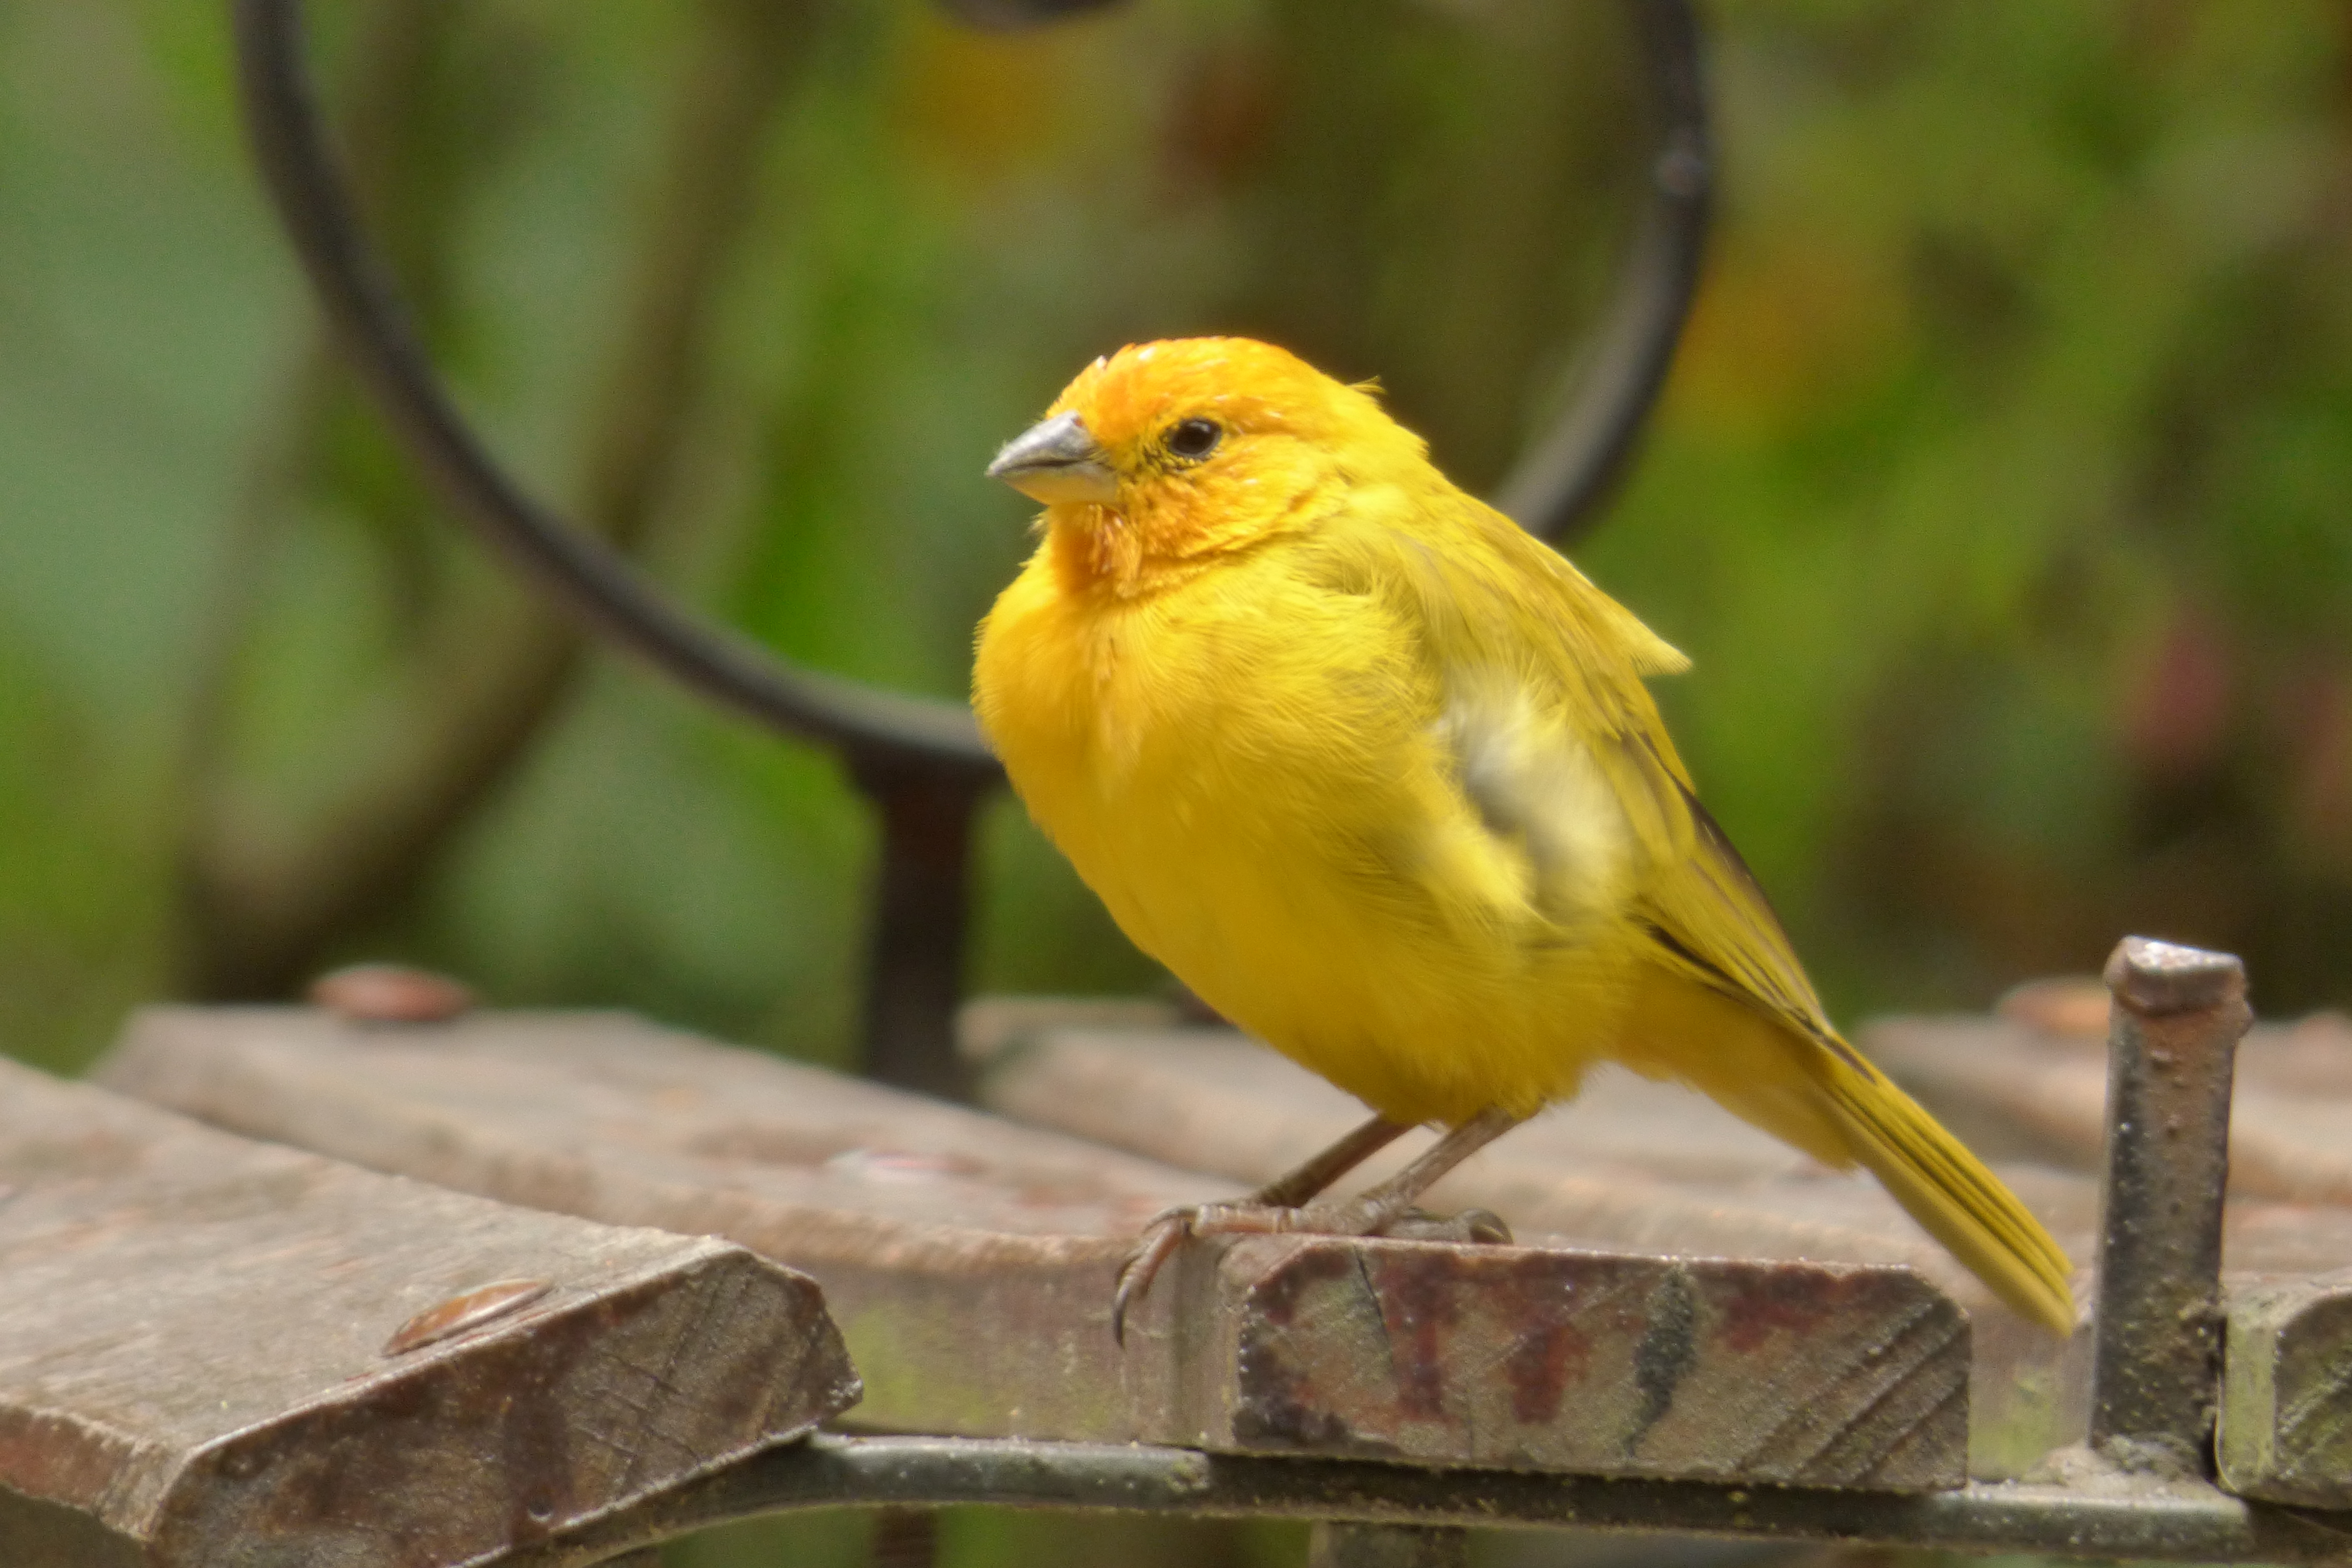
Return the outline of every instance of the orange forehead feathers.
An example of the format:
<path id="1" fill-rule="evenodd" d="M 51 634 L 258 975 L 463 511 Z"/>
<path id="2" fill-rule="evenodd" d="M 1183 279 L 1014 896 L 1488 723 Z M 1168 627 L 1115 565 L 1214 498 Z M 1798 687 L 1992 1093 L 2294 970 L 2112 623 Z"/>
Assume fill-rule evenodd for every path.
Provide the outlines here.
<path id="1" fill-rule="evenodd" d="M 1209 417 L 1236 434 L 1284 433 L 1315 440 L 1370 423 L 1390 425 L 1368 390 L 1341 384 L 1281 348 L 1244 338 L 1196 338 L 1130 345 L 1091 363 L 1064 389 L 1048 416 L 1076 411 L 1097 441 L 1115 451 L 1152 437 L 1181 418 Z"/>

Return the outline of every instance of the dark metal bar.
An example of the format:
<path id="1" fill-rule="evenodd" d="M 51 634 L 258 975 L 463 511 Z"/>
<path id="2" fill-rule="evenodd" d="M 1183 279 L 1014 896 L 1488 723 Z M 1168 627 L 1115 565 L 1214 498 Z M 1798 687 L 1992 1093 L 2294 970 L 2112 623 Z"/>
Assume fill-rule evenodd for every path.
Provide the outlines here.
<path id="1" fill-rule="evenodd" d="M 942 8 L 969 26 L 982 30 L 1005 32 L 1029 29 L 1118 4 L 1121 0 L 938 0 Z"/>
<path id="2" fill-rule="evenodd" d="M 868 1568 L 932 1568 L 938 1558 L 938 1523 L 936 1511 L 926 1510 L 887 1509 L 881 1510 L 874 1524 L 874 1534 L 868 1556 Z"/>
<path id="3" fill-rule="evenodd" d="M 2105 976 L 2113 995 L 2106 1163 L 2103 1177 L 2090 1439 L 2093 1448 L 2128 1469 L 2210 1477 L 2223 1321 L 2219 1283 L 2234 1053 L 2252 1021 L 2242 965 L 2234 956 L 2134 937 L 2117 946 Z"/>
<path id="4" fill-rule="evenodd" d="M 1648 195 L 1614 300 L 1577 374 L 1577 390 L 1563 415 L 1521 458 L 1497 490 L 1496 506 L 1538 536 L 1564 545 L 1589 532 L 1634 448 L 1637 435 L 1661 391 L 1696 292 L 1712 206 L 1713 159 L 1696 21 L 1686 0 L 1626 0 L 1645 63 L 1657 132 L 1647 177 Z"/>
<path id="5" fill-rule="evenodd" d="M 864 1069 L 866 1075 L 897 1087 L 950 1100 L 969 1099 L 969 1072 L 953 1047 L 955 1016 L 961 998 L 972 825 L 987 790 L 966 776 L 905 770 L 858 775 L 858 783 L 877 809 L 884 838 L 877 872 L 865 1002 Z"/>
<path id="6" fill-rule="evenodd" d="M 835 746 L 856 763 L 927 765 L 980 779 L 994 778 L 997 770 L 970 714 L 961 706 L 871 690 L 843 679 L 803 669 L 669 601 L 622 556 L 530 496 L 498 463 L 452 402 L 411 326 L 386 268 L 362 229 L 342 174 L 329 153 L 302 62 L 301 0 L 234 0 L 241 82 L 248 133 L 269 189 L 344 352 L 451 508 L 568 612 L 604 637 L 651 661 L 686 685 L 772 727 Z"/>
<path id="7" fill-rule="evenodd" d="M 2059 1485 L 1975 1484 L 1952 1491 L 1913 1494 L 1641 1480 L 1530 1472 L 1443 1470 L 1366 1461 L 1242 1458 L 1168 1447 L 925 1437 L 815 1438 L 770 1452 L 545 1548 L 514 1555 L 500 1568 L 585 1568 L 621 1552 L 743 1518 L 814 1507 L 976 1505 L 1236 1517 L 1276 1517 L 1424 1527 L 1527 1526 L 2179 1562 L 2352 1563 L 2352 1516 L 2251 1503 L 2194 1480 L 2079 1489 Z"/>
<path id="8" fill-rule="evenodd" d="M 1469 1568 L 1469 1532 L 1463 1528 L 1369 1524 L 1323 1521 L 1315 1523 L 1310 1537 L 1307 1568 Z"/>

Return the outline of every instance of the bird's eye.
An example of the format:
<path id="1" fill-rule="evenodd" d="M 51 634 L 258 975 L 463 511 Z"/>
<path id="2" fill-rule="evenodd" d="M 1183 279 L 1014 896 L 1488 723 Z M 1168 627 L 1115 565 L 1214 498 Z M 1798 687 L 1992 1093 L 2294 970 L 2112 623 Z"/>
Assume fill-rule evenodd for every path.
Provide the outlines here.
<path id="1" fill-rule="evenodd" d="M 1169 433 L 1164 442 L 1167 451 L 1180 458 L 1195 461 L 1206 458 L 1215 449 L 1222 438 L 1223 431 L 1215 422 L 1201 418 L 1191 418 L 1178 423 Z"/>

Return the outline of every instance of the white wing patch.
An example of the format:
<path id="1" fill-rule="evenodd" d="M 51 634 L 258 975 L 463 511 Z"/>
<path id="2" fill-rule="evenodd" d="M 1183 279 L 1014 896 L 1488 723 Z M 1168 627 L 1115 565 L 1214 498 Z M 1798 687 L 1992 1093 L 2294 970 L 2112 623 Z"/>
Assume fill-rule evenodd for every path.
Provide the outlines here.
<path id="1" fill-rule="evenodd" d="M 1588 746 L 1558 714 L 1545 711 L 1520 680 L 1499 675 L 1455 679 L 1434 733 L 1452 759 L 1463 794 L 1488 833 L 1515 850 L 1526 868 L 1528 900 L 1551 923 L 1574 930 L 1614 913 L 1631 890 L 1637 847 L 1623 805 Z"/>

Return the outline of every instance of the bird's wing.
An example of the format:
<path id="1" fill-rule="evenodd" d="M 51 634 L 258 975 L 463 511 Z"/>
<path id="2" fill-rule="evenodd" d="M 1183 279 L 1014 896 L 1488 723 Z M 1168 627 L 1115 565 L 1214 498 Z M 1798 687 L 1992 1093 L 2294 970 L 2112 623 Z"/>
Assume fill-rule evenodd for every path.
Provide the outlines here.
<path id="1" fill-rule="evenodd" d="M 1907 1212 L 2016 1310 L 2065 1334 L 2074 1320 L 2065 1252 L 1985 1166 L 1838 1035 L 1754 876 L 1696 795 L 1641 677 L 1682 668 L 1682 658 L 1578 572 L 1496 512 L 1475 508 L 1458 531 L 1458 550 L 1403 550 L 1423 584 L 1415 613 L 1446 704 L 1446 725 L 1464 791 L 1491 831 L 1511 835 L 1542 873 L 1550 823 L 1595 821 L 1595 780 L 1624 826 L 1628 851 L 1620 862 L 1555 858 L 1555 870 L 1586 879 L 1614 866 L 1622 872 L 1622 900 L 1605 914 L 1633 927 L 1660 985 L 1637 984 L 1632 1030 L 1650 1026 L 1624 1059 L 1635 1072 L 1678 1079 L 1833 1166 L 1867 1165 Z M 1690 1011 L 1709 994 L 1739 1005 L 1726 1016 Z"/>
<path id="2" fill-rule="evenodd" d="M 1838 1036 L 1763 890 L 1727 837 L 1685 786 L 1679 786 L 1693 827 L 1694 851 L 1676 865 L 1665 866 L 1643 891 L 1643 914 L 1668 967 L 1759 1006 L 1849 1059 L 1853 1055 Z"/>
<path id="3" fill-rule="evenodd" d="M 1523 842 L 1541 881 L 1549 868 L 1565 879 L 1592 875 L 1591 856 L 1546 855 L 1548 844 L 1576 845 L 1579 825 L 1591 823 L 1596 781 L 1620 815 L 1629 848 L 1623 911 L 1640 926 L 1656 963 L 1773 1016 L 1799 1032 L 1848 1057 L 1766 896 L 1726 834 L 1700 805 L 1643 678 L 1684 669 L 1688 662 L 1559 556 L 1498 513 L 1464 498 L 1447 549 L 1417 533 L 1394 545 L 1398 569 L 1446 705 L 1443 726 L 1455 754 L 1465 793 L 1491 829 Z"/>
<path id="4" fill-rule="evenodd" d="M 1408 598 L 1402 619 L 1418 626 L 1462 791 L 1487 831 L 1526 856 L 1540 890 L 1548 877 L 1562 885 L 1535 901 L 1543 914 L 1622 921 L 1643 944 L 1654 984 L 1636 984 L 1626 1065 L 1701 1089 L 1743 1117 L 1835 1166 L 1867 1165 L 1910 1214 L 2014 1308 L 2063 1334 L 2074 1322 L 2067 1258 L 2000 1181 L 1835 1032 L 1766 897 L 1726 835 L 1697 802 L 1642 677 L 1682 667 L 1682 659 L 1557 555 L 1466 498 L 1448 551 L 1414 538 L 1394 550 Z M 1619 854 L 1593 854 L 1612 823 L 1620 826 Z M 1711 995 L 1738 1005 L 1727 1015 L 1705 1012 Z"/>

